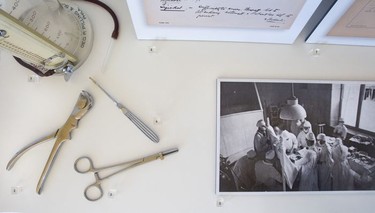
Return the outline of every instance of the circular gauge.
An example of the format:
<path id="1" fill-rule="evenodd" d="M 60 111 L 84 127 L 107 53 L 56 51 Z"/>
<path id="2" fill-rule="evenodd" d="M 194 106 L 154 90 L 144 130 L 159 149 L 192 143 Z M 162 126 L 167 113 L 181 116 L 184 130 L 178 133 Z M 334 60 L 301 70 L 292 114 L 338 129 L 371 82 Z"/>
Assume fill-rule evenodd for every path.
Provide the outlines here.
<path id="1" fill-rule="evenodd" d="M 79 63 L 74 66 L 76 68 L 83 63 L 90 53 L 93 41 L 93 36 L 91 24 L 86 14 L 76 5 L 71 3 L 61 2 L 61 4 L 55 5 L 42 4 L 28 10 L 19 18 L 22 22 L 48 39 L 64 49 L 78 58 Z"/>
<path id="2" fill-rule="evenodd" d="M 4 3 L 0 0 L 0 7 L 14 17 L 18 19 L 31 29 L 35 31 L 62 48 L 69 53 L 78 58 L 78 62 L 75 64 L 73 69 L 77 69 L 87 58 L 91 50 L 93 42 L 93 34 L 91 24 L 86 14 L 74 3 L 54 0 L 34 0 L 30 1 L 26 0 L 6 0 Z"/>

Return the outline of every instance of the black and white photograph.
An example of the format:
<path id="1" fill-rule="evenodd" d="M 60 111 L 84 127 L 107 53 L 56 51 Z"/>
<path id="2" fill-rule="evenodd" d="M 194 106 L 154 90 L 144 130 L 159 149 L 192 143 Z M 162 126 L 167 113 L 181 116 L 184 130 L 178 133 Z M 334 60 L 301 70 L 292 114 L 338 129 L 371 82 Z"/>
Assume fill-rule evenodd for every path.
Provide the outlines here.
<path id="1" fill-rule="evenodd" d="M 375 82 L 333 81 L 306 81 L 268 80 L 238 79 L 217 79 L 217 144 L 216 193 L 291 192 L 344 191 L 367 191 L 375 189 L 375 103 L 372 99 Z"/>

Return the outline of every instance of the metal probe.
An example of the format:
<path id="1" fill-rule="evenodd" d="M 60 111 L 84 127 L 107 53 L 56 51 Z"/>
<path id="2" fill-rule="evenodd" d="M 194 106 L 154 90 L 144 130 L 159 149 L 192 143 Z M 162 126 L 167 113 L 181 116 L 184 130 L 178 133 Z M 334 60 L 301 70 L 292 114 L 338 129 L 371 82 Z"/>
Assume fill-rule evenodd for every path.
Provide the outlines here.
<path id="1" fill-rule="evenodd" d="M 159 138 L 156 133 L 155 133 L 145 124 L 135 115 L 129 110 L 115 99 L 105 90 L 91 77 L 88 78 L 105 93 L 116 105 L 123 113 L 126 117 L 128 117 L 133 124 L 139 129 L 152 141 L 156 143 L 159 142 Z"/>

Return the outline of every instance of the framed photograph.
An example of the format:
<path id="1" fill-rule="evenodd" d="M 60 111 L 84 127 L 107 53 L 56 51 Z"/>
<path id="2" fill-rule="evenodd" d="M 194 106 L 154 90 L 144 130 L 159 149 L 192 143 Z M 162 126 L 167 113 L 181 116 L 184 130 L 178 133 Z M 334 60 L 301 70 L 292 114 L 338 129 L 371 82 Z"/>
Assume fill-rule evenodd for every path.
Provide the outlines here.
<path id="1" fill-rule="evenodd" d="M 372 99 L 372 91 L 375 87 L 375 82 L 333 81 L 299 81 L 240 79 L 217 79 L 217 139 L 216 190 L 217 194 L 236 194 L 270 192 L 274 193 L 293 192 L 367 191 L 375 189 L 375 103 Z"/>
<path id="2" fill-rule="evenodd" d="M 138 39 L 179 40 L 223 41 L 273 43 L 292 44 L 300 33 L 321 2 L 321 0 L 296 0 L 292 1 L 284 0 L 275 1 L 271 0 L 238 0 L 234 1 L 218 0 L 185 0 L 181 1 L 163 0 L 127 0 L 128 5 L 135 30 Z"/>
<path id="3" fill-rule="evenodd" d="M 341 0 L 336 2 L 321 22 L 311 34 L 306 41 L 308 43 L 335 44 L 348 45 L 371 46 L 375 46 L 375 0 Z"/>

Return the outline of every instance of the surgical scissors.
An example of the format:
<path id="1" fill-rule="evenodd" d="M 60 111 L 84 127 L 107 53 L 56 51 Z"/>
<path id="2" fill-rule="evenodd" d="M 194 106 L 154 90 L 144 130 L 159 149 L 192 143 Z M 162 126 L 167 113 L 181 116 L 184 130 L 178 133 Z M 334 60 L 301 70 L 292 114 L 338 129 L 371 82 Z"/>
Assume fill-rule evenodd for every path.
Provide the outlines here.
<path id="1" fill-rule="evenodd" d="M 103 190 L 100 184 L 105 180 L 117 174 L 126 170 L 146 163 L 158 159 L 163 160 L 165 156 L 179 151 L 175 148 L 166 151 L 157 153 L 149 156 L 134 160 L 116 164 L 98 168 L 94 167 L 93 161 L 90 157 L 84 156 L 77 159 L 74 164 L 74 168 L 77 172 L 82 174 L 90 172 L 93 172 L 95 177 L 95 182 L 89 185 L 85 188 L 84 195 L 87 200 L 92 201 L 96 201 L 103 197 Z M 103 177 L 100 177 L 99 172 L 109 169 L 113 169 L 114 168 L 120 168 L 120 169 Z"/>

